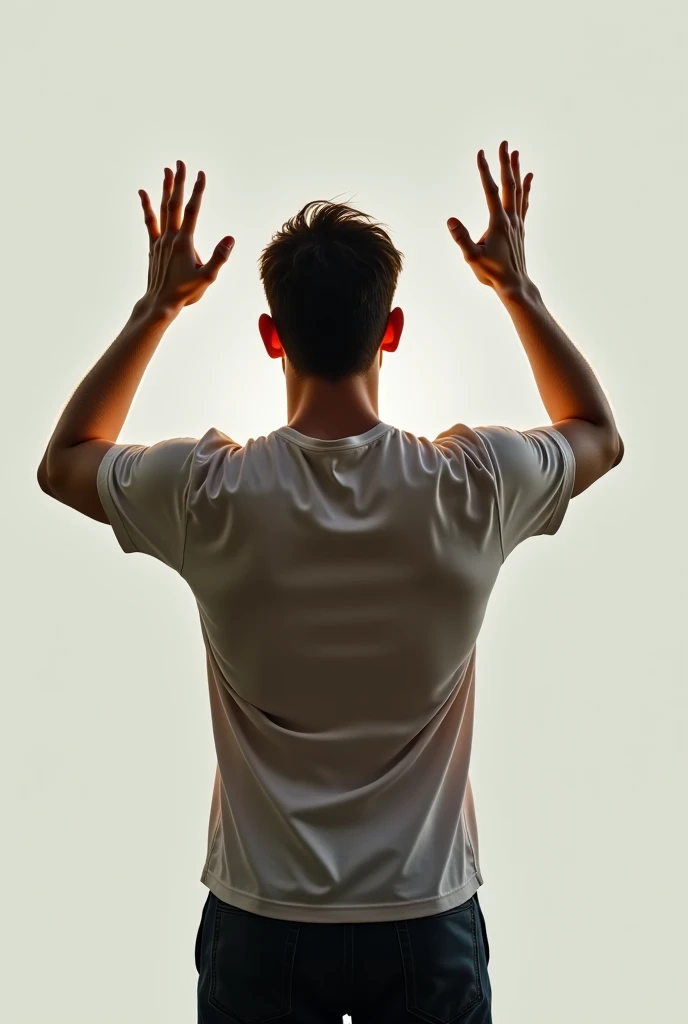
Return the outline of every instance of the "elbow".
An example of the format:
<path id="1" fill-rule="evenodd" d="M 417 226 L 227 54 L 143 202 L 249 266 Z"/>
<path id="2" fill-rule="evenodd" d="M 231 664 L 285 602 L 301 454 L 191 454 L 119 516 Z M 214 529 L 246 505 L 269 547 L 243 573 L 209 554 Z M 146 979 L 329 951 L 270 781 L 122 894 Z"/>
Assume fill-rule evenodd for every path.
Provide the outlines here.
<path id="1" fill-rule="evenodd" d="M 622 461 L 624 453 L 624 444 L 622 439 L 619 434 L 618 438 L 618 442 L 617 451 L 614 460 L 612 464 L 612 468 L 614 468 Z"/>
<path id="2" fill-rule="evenodd" d="M 37 481 L 42 492 L 53 498 L 53 491 L 47 479 L 45 465 L 42 463 L 37 472 Z"/>

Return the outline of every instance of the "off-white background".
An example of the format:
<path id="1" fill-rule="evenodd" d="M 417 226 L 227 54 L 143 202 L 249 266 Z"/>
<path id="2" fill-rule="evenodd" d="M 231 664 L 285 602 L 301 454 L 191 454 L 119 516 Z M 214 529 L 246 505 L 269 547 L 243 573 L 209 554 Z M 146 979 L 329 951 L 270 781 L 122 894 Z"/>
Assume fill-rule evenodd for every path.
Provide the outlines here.
<path id="1" fill-rule="evenodd" d="M 61 410 L 81 379 L 120 331 L 146 285 L 147 241 L 137 190 L 144 187 L 158 205 L 163 167 L 184 158 L 191 183 L 201 167 L 208 181 L 196 242 L 204 260 L 224 233 L 236 236 L 235 250 L 212 290 L 169 329 L 144 378 L 119 441 L 148 443 L 218 427 L 242 442 L 287 422 L 283 372 L 264 353 L 256 322 L 267 307 L 257 273 L 257 257 L 276 229 L 310 199 L 346 199 L 384 223 L 407 258 L 395 301 L 407 315 L 401 347 L 383 363 L 380 418 L 429 437 L 458 421 L 529 427 L 548 423 L 517 335 L 495 296 L 476 282 L 444 225 L 457 214 L 478 239 L 488 222 L 474 155 L 483 146 L 496 176 L 500 139 L 521 150 L 523 172 L 535 172 L 526 238 L 529 270 L 552 312 L 591 360 L 609 396 L 627 448 L 623 465 L 572 504 L 558 537 L 532 539 L 513 554 L 498 581 L 478 645 L 478 696 L 472 779 L 476 796 L 496 1024 L 625 1024 L 679 1020 L 686 1008 L 686 883 L 685 428 L 686 128 L 685 19 L 679 0 L 632 7 L 619 2 L 490 4 L 306 3 L 67 3 L 7 6 L 2 36 L 2 248 L 3 614 L 0 766 L 2 813 L 0 1018 L 12 1024 L 190 1024 L 195 1018 L 194 939 L 207 890 L 200 884 L 215 763 L 201 638 L 193 597 L 176 574 L 147 557 L 122 555 L 110 530 L 53 501 L 39 490 L 35 471 Z"/>

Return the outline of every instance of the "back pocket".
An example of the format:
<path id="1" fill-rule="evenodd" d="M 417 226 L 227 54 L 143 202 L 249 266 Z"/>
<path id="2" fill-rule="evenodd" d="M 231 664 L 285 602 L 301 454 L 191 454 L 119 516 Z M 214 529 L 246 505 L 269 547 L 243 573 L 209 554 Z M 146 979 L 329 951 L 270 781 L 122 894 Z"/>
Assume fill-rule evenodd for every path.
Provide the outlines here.
<path id="1" fill-rule="evenodd" d="M 479 925 L 475 900 L 472 896 L 466 903 L 441 914 L 397 923 L 404 965 L 407 1011 L 432 1024 L 447 1024 L 461 1018 L 472 1024 L 473 1017 L 468 1015 L 483 1003 L 484 997 L 479 961 L 477 929 Z"/>
<path id="2" fill-rule="evenodd" d="M 257 1024 L 290 1013 L 293 965 L 299 930 L 298 923 L 251 914 L 215 898 L 216 905 L 213 926 L 209 1003 L 215 1008 L 246 1024 Z"/>

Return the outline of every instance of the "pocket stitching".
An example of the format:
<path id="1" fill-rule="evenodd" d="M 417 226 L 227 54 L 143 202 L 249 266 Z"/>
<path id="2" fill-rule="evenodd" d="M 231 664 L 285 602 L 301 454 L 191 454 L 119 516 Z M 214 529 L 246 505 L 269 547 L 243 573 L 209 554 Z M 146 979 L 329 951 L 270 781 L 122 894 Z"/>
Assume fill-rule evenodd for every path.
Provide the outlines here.
<path id="1" fill-rule="evenodd" d="M 452 1024 L 481 1004 L 485 995 L 483 987 L 480 969 L 476 927 L 475 903 L 472 897 L 467 906 L 462 904 L 461 914 L 470 909 L 471 919 L 471 933 L 473 945 L 473 960 L 477 991 L 476 998 L 451 1018 L 447 1020 L 438 1017 L 419 1006 L 417 1001 L 415 978 L 416 974 L 412 946 L 408 930 L 409 922 L 404 922 L 403 928 L 406 933 L 406 942 L 399 941 L 402 951 L 402 962 L 408 957 L 412 981 L 412 1002 L 409 998 L 408 985 L 408 976 L 404 962 L 404 974 L 407 987 L 406 996 L 407 1011 L 412 1014 L 433 1024 Z M 402 926 L 399 922 L 397 928 L 398 932 Z"/>
<path id="2" fill-rule="evenodd" d="M 221 919 L 221 914 L 232 916 L 251 916 L 240 908 L 224 907 L 216 899 L 214 932 L 211 953 L 211 985 L 208 999 L 212 1006 L 242 1024 L 260 1024 L 280 1018 L 291 1012 L 292 1002 L 293 968 L 300 929 L 300 924 L 292 922 L 286 936 L 280 982 L 280 999 L 282 1006 L 277 1012 L 249 1019 L 237 1014 L 223 1005 L 216 997 L 217 970 L 216 961 Z M 291 958 L 288 956 L 291 945 Z"/>

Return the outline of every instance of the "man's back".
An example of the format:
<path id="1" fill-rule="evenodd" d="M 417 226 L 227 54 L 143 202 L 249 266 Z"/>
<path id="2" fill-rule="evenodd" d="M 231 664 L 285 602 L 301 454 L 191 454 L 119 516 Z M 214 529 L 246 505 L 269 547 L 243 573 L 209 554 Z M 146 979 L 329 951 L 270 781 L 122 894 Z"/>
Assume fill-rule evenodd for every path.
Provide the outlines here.
<path id="1" fill-rule="evenodd" d="M 396 920 L 435 914 L 467 901 L 482 883 L 469 771 L 473 721 L 475 646 L 490 595 L 505 557 L 526 537 L 558 530 L 574 484 L 574 455 L 565 437 L 552 427 L 522 433 L 502 426 L 473 429 L 459 423 L 433 442 L 381 423 L 359 436 L 324 442 L 286 427 L 240 446 L 218 431 L 155 446 L 155 458 L 184 483 L 184 523 L 168 518 L 141 525 L 141 508 L 161 506 L 136 491 L 157 477 L 144 463 L 154 450 L 119 445 L 103 459 L 98 490 L 124 550 L 181 551 L 178 568 L 197 601 L 207 655 L 211 708 L 218 761 L 203 882 L 223 901 L 261 915 L 319 922 Z"/>

